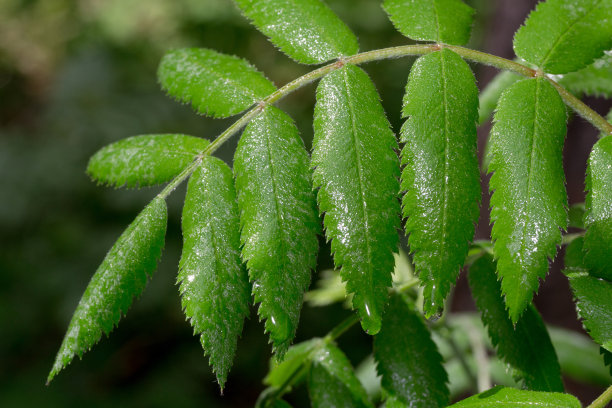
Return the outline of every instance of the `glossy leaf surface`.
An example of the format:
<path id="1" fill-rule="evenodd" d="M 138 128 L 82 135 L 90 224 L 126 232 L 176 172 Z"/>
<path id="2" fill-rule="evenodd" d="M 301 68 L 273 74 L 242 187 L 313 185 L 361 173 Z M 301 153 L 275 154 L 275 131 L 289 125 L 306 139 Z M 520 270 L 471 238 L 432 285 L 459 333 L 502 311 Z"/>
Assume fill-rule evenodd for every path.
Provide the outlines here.
<path id="1" fill-rule="evenodd" d="M 309 287 L 311 271 L 316 265 L 318 242 L 317 236 L 320 226 L 315 197 L 312 188 L 308 154 L 291 118 L 277 107 L 269 106 L 248 125 L 241 138 L 234 157 L 234 167 L 240 212 L 242 256 L 248 266 L 255 302 L 260 302 L 259 315 L 261 319 L 266 319 L 265 328 L 270 335 L 275 351 L 282 355 L 290 344 L 295 334 L 305 291 Z"/>
<path id="2" fill-rule="evenodd" d="M 535 10 L 530 14 L 525 23 L 517 32 L 514 38 L 514 49 L 517 56 L 541 68 L 547 73 L 556 74 L 562 74 L 575 71 L 585 67 L 601 56 L 612 47 L 612 0 L 547 0 L 538 4 Z"/>
<path id="3" fill-rule="evenodd" d="M 592 275 L 612 281 L 612 136 L 606 136 L 597 142 L 592 149 L 588 162 L 586 182 L 587 195 L 585 203 L 587 211 L 585 218 L 585 222 L 587 229 L 584 240 L 584 260 Z"/>
<path id="4" fill-rule="evenodd" d="M 234 0 L 245 16 L 282 51 L 296 61 L 308 64 L 316 64 L 357 53 L 359 48 L 357 38 L 322 0 L 269 0 L 265 1 L 255 0 Z"/>
<path id="5" fill-rule="evenodd" d="M 327 239 L 332 241 L 331 247 L 336 267 L 341 268 L 341 276 L 347 283 L 347 293 L 354 293 L 353 308 L 357 309 L 362 320 L 362 327 L 370 334 L 376 334 L 380 329 L 382 312 L 387 299 L 387 288 L 391 286 L 394 263 L 393 252 L 398 250 L 399 204 L 397 199 L 399 166 L 396 153 L 397 143 L 386 118 L 375 87 L 365 72 L 356 66 L 347 65 L 323 78 L 317 89 L 317 102 L 315 110 L 312 164 L 314 169 L 313 182 L 315 188 L 319 188 L 317 197 L 320 211 L 324 218 Z"/>
<path id="6" fill-rule="evenodd" d="M 184 103 L 190 103 L 198 113 L 215 117 L 228 117 L 241 112 L 275 91 L 275 86 L 261 73 L 246 61 L 238 57 L 222 54 L 212 50 L 201 48 L 190 48 L 171 51 L 162 58 L 158 71 L 158 79 L 163 89 L 171 96 Z"/>
<path id="7" fill-rule="evenodd" d="M 463 45 L 467 43 L 470 37 L 471 28 L 473 21 L 474 10 L 460 0 L 385 0 L 383 6 L 396 28 L 404 35 L 414 40 L 438 42 L 457 45 Z"/>
<path id="8" fill-rule="evenodd" d="M 608 54 L 602 58 L 597 60 L 592 64 L 578 71 L 564 75 L 560 81 L 561 84 L 573 93 L 578 95 L 582 94 L 599 97 L 612 98 L 612 54 Z"/>
<path id="9" fill-rule="evenodd" d="M 135 297 L 141 294 L 160 257 L 164 244 L 167 222 L 167 209 L 165 201 L 161 198 L 155 198 L 137 217 L 122 234 L 107 254 L 90 281 L 74 313 L 47 381 L 51 381 L 59 371 L 69 364 L 76 354 L 80 357 L 94 345 L 104 334 L 108 335 L 127 311 Z"/>
<path id="10" fill-rule="evenodd" d="M 377 370 L 382 379 L 382 386 L 390 397 L 407 406 L 417 408 L 421 407 L 446 406 L 449 401 L 448 379 L 447 374 L 443 366 L 441 357 L 427 327 L 417 312 L 404 295 L 395 295 L 390 298 L 390 303 L 386 310 L 381 331 L 374 338 L 374 355 L 377 362 Z"/>
<path id="11" fill-rule="evenodd" d="M 111 144 L 103 148 L 93 155 L 88 163 L 87 172 L 93 179 L 103 184 L 119 187 L 126 185 L 128 187 L 141 187 L 159 184 L 170 181 L 195 159 L 196 155 L 204 150 L 209 144 L 208 140 L 181 134 L 157 134 L 130 137 Z"/>
<path id="12" fill-rule="evenodd" d="M 470 268 L 469 281 L 473 296 L 480 311 L 483 323 L 487 328 L 489 336 L 498 356 L 513 369 L 513 376 L 517 381 L 521 381 L 530 390 L 541 391 L 564 392 L 564 387 L 561 377 L 560 366 L 549 335 L 540 315 L 530 304 L 514 326 L 508 316 L 502 299 L 501 288 L 495 272 L 495 264 L 491 257 L 485 255 L 477 260 Z"/>
<path id="13" fill-rule="evenodd" d="M 312 408 L 343 407 L 349 408 L 352 407 L 373 407 L 363 387 L 354 373 L 353 368 L 347 358 L 341 350 L 332 344 L 326 344 L 316 350 L 312 357 L 312 363 L 308 379 L 308 389 Z"/>
<path id="14" fill-rule="evenodd" d="M 500 408 L 515 408 L 520 407 L 531 408 L 535 406 L 543 408 L 581 408 L 580 402 L 572 395 L 560 393 L 543 392 L 520 390 L 498 386 L 479 394 L 470 397 L 448 407 L 451 408 L 489 408 L 493 407 Z"/>
<path id="15" fill-rule="evenodd" d="M 490 182 L 490 188 L 493 192 L 491 200 L 492 237 L 495 241 L 494 251 L 498 264 L 498 274 L 502 280 L 502 289 L 511 319 L 515 323 L 532 298 L 539 285 L 539 279 L 544 278 L 548 270 L 548 259 L 554 257 L 561 242 L 561 232 L 567 225 L 567 203 L 562 162 L 563 145 L 566 129 L 566 109 L 558 93 L 545 78 L 535 78 L 517 82 L 504 93 L 499 102 L 489 142 L 491 158 L 488 172 L 493 172 Z"/>
<path id="16" fill-rule="evenodd" d="M 427 317 L 440 313 L 446 297 L 455 281 L 464 262 L 479 214 L 480 186 L 480 175 L 476 150 L 476 123 L 478 112 L 478 92 L 473 75 L 468 65 L 456 54 L 448 49 L 420 57 L 412 67 L 404 98 L 403 115 L 406 119 L 401 131 L 401 141 L 405 144 L 401 154 L 403 167 L 401 179 L 401 190 L 406 192 L 402 201 L 405 226 L 414 263 L 424 288 L 424 310 Z"/>

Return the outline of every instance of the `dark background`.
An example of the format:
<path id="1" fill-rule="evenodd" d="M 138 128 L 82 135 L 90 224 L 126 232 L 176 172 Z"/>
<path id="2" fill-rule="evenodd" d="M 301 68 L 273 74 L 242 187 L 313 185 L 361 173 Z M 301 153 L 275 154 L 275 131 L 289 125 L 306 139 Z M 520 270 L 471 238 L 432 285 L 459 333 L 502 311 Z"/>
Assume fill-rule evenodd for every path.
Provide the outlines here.
<path id="1" fill-rule="evenodd" d="M 68 322 L 89 279 L 115 239 L 159 189 L 115 190 L 97 186 L 83 173 L 90 155 L 106 144 L 136 134 L 177 132 L 213 139 L 233 121 L 202 118 L 164 96 L 156 82 L 155 73 L 159 59 L 168 48 L 193 46 L 206 47 L 247 58 L 280 86 L 312 69 L 291 62 L 241 18 L 229 0 L 0 0 L 0 407 L 46 406 L 71 407 L 144 406 L 149 407 L 252 406 L 262 388 L 261 381 L 267 370 L 270 348 L 254 310 L 246 324 L 224 397 L 220 396 L 199 343 L 183 316 L 175 282 L 180 251 L 180 212 L 184 189 L 179 189 L 169 200 L 170 220 L 163 260 L 146 290 L 109 338 L 105 338 L 80 361 L 76 360 L 47 387 L 44 383 Z M 468 2 L 478 10 L 470 47 L 513 59 L 512 36 L 536 2 L 527 0 L 474 0 Z M 410 43 L 392 29 L 377 0 L 327 0 L 330 5 L 359 36 L 362 51 Z M 586 159 L 598 132 L 579 118 L 570 123 L 565 152 L 567 186 L 570 203 L 583 202 Z M 547 323 L 581 330 L 566 280 L 560 272 L 559 256 L 535 300 Z M 399 131 L 401 98 L 412 59 L 376 62 L 364 66 L 376 83 L 395 131 Z M 349 313 L 339 306 L 304 309 L 297 340 L 324 335 L 332 326 Z M 313 84 L 284 99 L 280 105 L 295 118 L 308 147 L 312 136 Z M 370 339 L 354 328 L 339 343 L 356 364 L 369 352 Z M 454 297 L 453 310 L 473 310 L 473 304 L 463 276 Z M 602 390 L 567 381 L 568 390 L 589 402 Z M 495 75 L 495 69 L 473 66 L 481 88 Z M 487 211 L 483 211 L 476 238 L 488 238 L 489 231 Z M 588 98 L 587 103 L 603 114 L 611 107 L 608 101 Z M 230 163 L 236 140 L 231 140 L 217 154 Z M 331 267 L 327 248 L 322 249 L 319 269 Z M 489 129 L 487 124 L 480 129 L 481 151 Z M 294 395 L 292 402 L 304 407 L 303 392 Z M 488 208 L 487 193 L 481 208 Z"/>

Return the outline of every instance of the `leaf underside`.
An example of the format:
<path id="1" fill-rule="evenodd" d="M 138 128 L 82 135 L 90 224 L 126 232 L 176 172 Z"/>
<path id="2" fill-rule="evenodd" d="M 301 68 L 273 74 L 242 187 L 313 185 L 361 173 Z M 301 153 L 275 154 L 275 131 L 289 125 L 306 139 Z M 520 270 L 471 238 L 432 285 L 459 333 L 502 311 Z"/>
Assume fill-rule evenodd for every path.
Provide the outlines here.
<path id="1" fill-rule="evenodd" d="M 448 407 L 451 408 L 488 408 L 492 407 L 501 408 L 510 408 L 523 407 L 530 408 L 534 406 L 541 408 L 581 408 L 580 402 L 573 396 L 568 394 L 520 390 L 499 386 L 479 394 L 470 397 Z"/>
<path id="2" fill-rule="evenodd" d="M 608 54 L 602 58 L 597 60 L 592 64 L 576 72 L 571 73 L 564 75 L 559 82 L 566 88 L 577 95 L 584 94 L 590 96 L 612 98 L 612 54 Z"/>
<path id="3" fill-rule="evenodd" d="M 499 357 L 513 368 L 513 377 L 518 381 L 522 381 L 529 390 L 539 391 L 564 392 L 559 362 L 547 330 L 538 311 L 530 304 L 514 326 L 508 316 L 503 303 L 500 284 L 495 273 L 495 263 L 490 256 L 485 255 L 477 260 L 470 268 L 469 277 L 470 287 L 477 306 L 481 313 L 481 317 Z"/>
<path id="4" fill-rule="evenodd" d="M 130 137 L 111 144 L 101 149 L 91 157 L 86 172 L 95 180 L 100 183 L 117 187 L 142 187 L 155 185 L 170 181 L 195 159 L 196 155 L 204 150 L 209 144 L 208 140 L 181 134 L 157 134 Z"/>
<path id="5" fill-rule="evenodd" d="M 304 294 L 310 283 L 311 270 L 315 268 L 318 248 L 317 234 L 321 228 L 311 181 L 311 171 L 309 167 L 309 157 L 295 125 L 289 116 L 277 108 L 269 106 L 248 125 L 241 138 L 234 157 L 234 167 L 240 212 L 242 252 L 242 257 L 247 264 L 255 302 L 260 302 L 259 315 L 261 319 L 266 319 L 265 328 L 269 333 L 276 353 L 281 356 L 290 344 L 296 332 Z"/>
<path id="6" fill-rule="evenodd" d="M 200 334 L 201 344 L 206 354 L 210 356 L 209 360 L 222 390 L 234 357 L 238 337 L 242 330 L 244 318 L 248 315 L 248 306 L 250 298 L 248 278 L 240 257 L 239 220 L 232 173 L 228 166 L 217 158 L 206 157 L 192 175 L 189 181 L 182 216 L 182 226 L 184 241 L 178 276 L 183 309 L 196 334 Z"/>
<path id="7" fill-rule="evenodd" d="M 157 75 L 162 88 L 171 96 L 184 103 L 190 103 L 197 113 L 219 118 L 227 117 L 240 113 L 255 103 L 260 101 L 276 90 L 275 86 L 260 72 L 245 60 L 234 56 L 222 54 L 212 50 L 201 48 L 189 48 L 171 51 L 162 58 Z"/>
<path id="8" fill-rule="evenodd" d="M 269 0 L 265 1 L 253 0 L 234 0 L 244 15 L 276 46 L 295 61 L 308 64 L 316 64 L 357 53 L 359 48 L 357 38 L 322 0 Z"/>
<path id="9" fill-rule="evenodd" d="M 167 207 L 163 198 L 155 198 L 137 217 L 122 234 L 107 254 L 90 281 L 74 313 L 47 380 L 49 383 L 76 355 L 80 357 L 94 345 L 104 334 L 108 335 L 127 311 L 135 297 L 140 295 L 146 285 L 147 280 L 155 269 L 163 248 L 167 222 Z"/>
<path id="10" fill-rule="evenodd" d="M 561 240 L 561 230 L 567 227 L 567 199 L 564 184 L 562 157 L 563 146 L 566 129 L 566 109 L 558 93 L 545 78 L 534 78 L 517 82 L 505 91 L 500 100 L 489 142 L 491 160 L 488 171 L 493 173 L 490 182 L 490 188 L 493 192 L 491 202 L 492 237 L 495 241 L 494 252 L 498 265 L 498 274 L 502 281 L 502 290 L 511 319 L 515 323 L 532 298 L 539 285 L 539 278 L 544 278 L 548 270 L 548 259 L 554 257 Z"/>
<path id="11" fill-rule="evenodd" d="M 382 386 L 389 396 L 406 405 L 414 408 L 440 406 L 446 406 L 449 401 L 448 379 L 447 374 L 442 364 L 442 359 L 428 329 L 419 315 L 409 303 L 404 295 L 397 294 L 391 297 L 390 302 L 385 313 L 381 331 L 374 338 L 374 355 L 377 362 L 377 370 L 382 379 Z"/>
<path id="12" fill-rule="evenodd" d="M 373 408 L 372 404 L 369 400 L 365 390 L 359 380 L 355 375 L 352 367 L 349 361 L 342 351 L 333 344 L 327 344 L 316 350 L 312 357 L 312 361 L 308 378 L 308 389 L 312 408 L 340 407 Z"/>
<path id="13" fill-rule="evenodd" d="M 612 281 L 612 136 L 606 136 L 598 141 L 593 148 L 589 158 L 587 171 L 586 184 L 587 193 L 585 202 L 586 208 L 585 224 L 587 228 L 584 240 L 584 260 L 592 275 Z"/>
<path id="14" fill-rule="evenodd" d="M 464 45 L 469 41 L 474 11 L 460 0 L 385 0 L 383 6 L 394 25 L 402 34 L 414 40 L 438 42 L 457 45 Z"/>
<path id="15" fill-rule="evenodd" d="M 517 32 L 514 39 L 514 49 L 517 56 L 541 68 L 547 73 L 560 74 L 576 71 L 585 67 L 601 56 L 612 47 L 612 0 L 549 0 L 538 3 L 535 10 L 530 14 L 525 23 Z"/>
<path id="16" fill-rule="evenodd" d="M 403 167 L 401 189 L 406 192 L 402 202 L 410 248 L 414 256 L 413 260 L 424 289 L 424 311 L 427 317 L 439 314 L 464 262 L 479 214 L 480 188 L 480 175 L 476 150 L 476 123 L 478 112 L 478 92 L 473 75 L 468 65 L 455 53 L 447 49 L 420 57 L 412 67 L 404 98 L 403 115 L 407 119 L 401 130 L 401 140 L 405 145 L 401 154 Z"/>
<path id="17" fill-rule="evenodd" d="M 354 309 L 358 310 L 364 330 L 370 334 L 376 334 L 380 329 L 382 312 L 387 299 L 387 289 L 392 283 L 391 275 L 394 267 L 393 252 L 398 250 L 399 204 L 397 199 L 399 166 L 396 153 L 397 143 L 386 118 L 375 87 L 365 72 L 356 66 L 347 65 L 323 78 L 317 89 L 317 103 L 315 109 L 312 162 L 314 187 L 319 189 L 317 196 L 320 211 L 324 216 L 327 239 L 332 241 L 331 246 L 336 267 L 341 268 L 341 276 L 347 283 L 347 293 L 354 293 L 352 304 Z"/>

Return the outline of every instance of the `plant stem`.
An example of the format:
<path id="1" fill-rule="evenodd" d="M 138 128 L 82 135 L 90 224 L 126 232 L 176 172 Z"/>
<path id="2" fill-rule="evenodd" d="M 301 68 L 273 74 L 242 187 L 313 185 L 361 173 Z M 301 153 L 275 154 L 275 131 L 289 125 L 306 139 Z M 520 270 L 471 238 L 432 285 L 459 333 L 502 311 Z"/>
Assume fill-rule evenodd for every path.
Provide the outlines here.
<path id="1" fill-rule="evenodd" d="M 353 312 L 352 311 L 351 315 L 344 320 L 336 326 L 325 336 L 325 340 L 329 342 L 335 340 L 343 334 L 359 321 L 359 315 Z"/>
<path id="2" fill-rule="evenodd" d="M 612 401 L 612 385 L 611 385 L 594 401 L 586 408 L 605 408 L 610 401 Z"/>

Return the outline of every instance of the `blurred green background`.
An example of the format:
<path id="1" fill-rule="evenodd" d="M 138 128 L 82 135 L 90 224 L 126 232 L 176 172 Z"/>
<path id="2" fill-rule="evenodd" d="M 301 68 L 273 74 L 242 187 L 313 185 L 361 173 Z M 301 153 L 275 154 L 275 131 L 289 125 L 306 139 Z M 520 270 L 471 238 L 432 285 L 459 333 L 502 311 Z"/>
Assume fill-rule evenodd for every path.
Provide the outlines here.
<path id="1" fill-rule="evenodd" d="M 311 70 L 296 64 L 280 53 L 242 18 L 229 0 L 0 0 L 0 339 L 0 407 L 79 407 L 136 406 L 141 407 L 252 406 L 262 388 L 261 381 L 267 370 L 270 348 L 254 310 L 246 324 L 224 397 L 220 395 L 201 348 L 182 313 L 175 279 L 180 251 L 180 212 L 184 189 L 179 189 L 169 199 L 170 219 L 165 251 L 159 268 L 144 293 L 109 338 L 105 338 L 80 361 L 75 361 L 48 386 L 44 382 L 72 313 L 90 277 L 114 241 L 158 189 L 116 190 L 94 185 L 84 173 L 88 158 L 98 149 L 111 142 L 136 134 L 178 132 L 212 139 L 234 121 L 202 118 L 164 95 L 157 85 L 155 73 L 159 59 L 167 49 L 182 47 L 206 47 L 247 58 L 279 86 Z M 467 1 L 478 10 L 471 46 L 513 59 L 511 37 L 536 1 L 529 0 Z M 326 1 L 359 36 L 362 51 L 410 42 L 394 31 L 380 7 L 380 0 L 330 0 Z M 365 67 L 376 83 L 395 131 L 400 130 L 400 105 L 411 59 L 371 63 Z M 547 321 L 580 331 L 567 285 L 561 276 L 548 278 L 536 301 Z M 569 128 L 568 189 L 571 203 L 582 201 L 584 164 L 597 132 L 580 122 Z M 349 312 L 338 306 L 304 309 L 297 340 L 323 335 Z M 280 105 L 294 117 L 308 147 L 312 137 L 313 84 L 286 98 Z M 339 342 L 355 365 L 369 353 L 370 340 L 355 328 Z M 453 305 L 454 310 L 474 309 L 464 282 L 460 281 Z M 570 383 L 569 389 L 589 401 L 601 390 Z M 489 68 L 474 67 L 481 87 L 495 74 Z M 237 140 L 232 140 L 217 153 L 229 163 Z M 329 250 L 322 241 L 320 269 L 330 268 Z M 476 236 L 487 237 L 489 228 L 485 210 Z M 303 389 L 290 399 L 297 406 L 307 406 Z M 610 103 L 591 99 L 589 103 L 603 112 Z"/>

